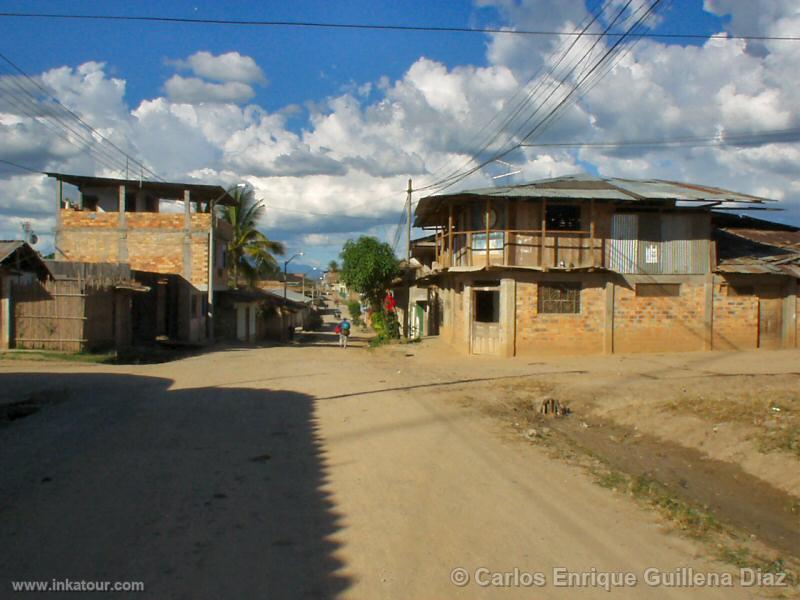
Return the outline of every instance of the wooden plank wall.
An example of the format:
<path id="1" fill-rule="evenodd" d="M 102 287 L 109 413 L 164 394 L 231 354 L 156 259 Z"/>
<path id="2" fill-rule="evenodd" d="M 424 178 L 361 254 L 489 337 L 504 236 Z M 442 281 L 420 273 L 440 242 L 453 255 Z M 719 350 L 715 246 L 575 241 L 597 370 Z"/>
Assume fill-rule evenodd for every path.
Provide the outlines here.
<path id="1" fill-rule="evenodd" d="M 84 337 L 85 321 L 85 295 L 82 282 L 78 280 L 57 280 L 59 281 L 35 282 L 26 285 L 14 286 L 12 293 L 14 312 L 14 333 L 15 347 L 22 349 L 42 349 L 75 352 L 81 351 L 86 341 Z"/>
<path id="2" fill-rule="evenodd" d="M 84 279 L 59 279 L 14 286 L 12 290 L 12 299 L 14 315 L 14 346 L 21 349 L 39 349 L 72 352 L 112 347 L 114 343 L 114 289 L 101 289 L 88 287 Z"/>

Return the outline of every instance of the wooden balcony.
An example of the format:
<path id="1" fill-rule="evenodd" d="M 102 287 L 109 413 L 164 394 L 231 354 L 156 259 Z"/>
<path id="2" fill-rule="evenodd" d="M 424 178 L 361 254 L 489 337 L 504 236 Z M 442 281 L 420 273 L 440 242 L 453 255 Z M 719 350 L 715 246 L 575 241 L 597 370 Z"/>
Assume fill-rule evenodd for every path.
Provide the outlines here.
<path id="1" fill-rule="evenodd" d="M 594 236 L 592 231 L 492 230 L 483 229 L 467 231 L 437 231 L 435 238 L 435 260 L 441 268 L 498 266 L 535 268 L 545 270 L 599 267 L 604 267 L 604 240 Z"/>

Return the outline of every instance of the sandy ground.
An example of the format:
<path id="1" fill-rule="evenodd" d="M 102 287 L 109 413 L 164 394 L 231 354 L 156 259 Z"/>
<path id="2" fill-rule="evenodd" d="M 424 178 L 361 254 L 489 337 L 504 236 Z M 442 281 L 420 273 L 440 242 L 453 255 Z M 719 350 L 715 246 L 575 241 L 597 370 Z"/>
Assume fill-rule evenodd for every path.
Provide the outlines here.
<path id="1" fill-rule="evenodd" d="M 473 385 L 492 390 L 494 380 L 546 378 L 592 389 L 600 379 L 608 385 L 633 373 L 695 373 L 694 356 L 588 359 L 545 361 L 458 359 L 434 343 L 368 351 L 357 338 L 346 352 L 335 347 L 332 335 L 285 347 L 224 350 L 162 365 L 106 366 L 8 361 L 0 364 L 0 402 L 23 399 L 35 392 L 60 400 L 27 417 L 0 426 L 3 469 L 0 473 L 0 598 L 10 594 L 10 581 L 33 579 L 137 580 L 145 582 L 144 598 L 493 598 L 608 597 L 596 580 L 583 587 L 555 587 L 553 570 L 632 572 L 639 584 L 613 589 L 614 598 L 759 598 L 766 592 L 760 588 L 653 587 L 642 582 L 646 570 L 734 573 L 731 567 L 709 560 L 703 545 L 666 532 L 658 517 L 626 498 L 595 485 L 585 473 L 551 458 L 543 449 L 507 435 L 507 424 L 453 399 Z M 776 352 L 759 366 L 745 355 L 702 355 L 703 369 L 716 371 L 796 370 L 800 354 Z M 451 572 L 463 567 L 470 579 L 463 587 L 451 583 Z M 545 587 L 525 587 L 527 573 L 542 573 Z M 495 574 L 495 585 L 483 586 Z M 675 370 L 676 359 L 687 368 Z"/>

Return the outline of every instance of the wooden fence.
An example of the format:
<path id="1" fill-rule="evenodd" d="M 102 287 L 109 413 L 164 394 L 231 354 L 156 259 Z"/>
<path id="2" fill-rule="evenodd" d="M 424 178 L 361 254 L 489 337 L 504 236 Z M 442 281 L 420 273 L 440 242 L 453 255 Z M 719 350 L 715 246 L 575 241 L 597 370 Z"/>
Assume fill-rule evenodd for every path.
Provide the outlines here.
<path id="1" fill-rule="evenodd" d="M 101 288 L 88 285 L 86 279 L 51 280 L 13 286 L 12 291 L 12 301 L 14 309 L 14 340 L 16 348 L 29 349 L 42 349 L 75 352 L 113 346 L 115 341 L 115 300 L 113 288 Z"/>

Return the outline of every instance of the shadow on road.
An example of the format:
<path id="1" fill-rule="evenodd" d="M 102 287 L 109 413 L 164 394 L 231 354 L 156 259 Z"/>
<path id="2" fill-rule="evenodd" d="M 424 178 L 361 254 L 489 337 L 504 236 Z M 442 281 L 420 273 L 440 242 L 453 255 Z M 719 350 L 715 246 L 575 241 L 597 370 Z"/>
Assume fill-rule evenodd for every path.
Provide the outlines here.
<path id="1" fill-rule="evenodd" d="M 290 391 L 229 388 L 170 389 L 169 379 L 105 374 L 46 375 L 2 374 L 0 384 L 6 399 L 34 394 L 41 406 L 22 418 L 0 423 L 0 444 L 3 468 L 0 472 L 0 546 L 4 548 L 0 572 L 0 588 L 10 595 L 11 581 L 38 580 L 144 581 L 145 592 L 136 597 L 175 598 L 332 598 L 350 586 L 350 579 L 339 572 L 344 566 L 335 556 L 339 544 L 332 538 L 342 526 L 326 486 L 326 468 L 310 396 Z"/>

